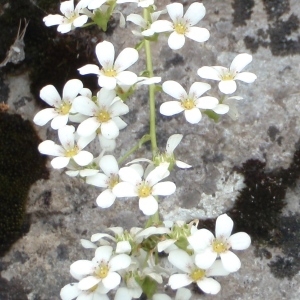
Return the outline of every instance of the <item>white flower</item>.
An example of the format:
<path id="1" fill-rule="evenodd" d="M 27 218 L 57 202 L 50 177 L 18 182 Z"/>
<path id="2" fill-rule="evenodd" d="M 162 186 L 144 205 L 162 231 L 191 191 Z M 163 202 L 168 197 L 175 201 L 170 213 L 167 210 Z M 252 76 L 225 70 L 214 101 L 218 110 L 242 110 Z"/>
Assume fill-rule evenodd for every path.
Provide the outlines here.
<path id="1" fill-rule="evenodd" d="M 78 284 L 78 288 L 82 290 L 88 290 L 94 287 L 101 282 L 106 290 L 110 290 L 116 288 L 119 284 L 121 280 L 121 276 L 116 272 L 122 269 L 126 269 L 131 263 L 131 259 L 128 255 L 124 254 L 120 254 L 112 257 L 113 252 L 113 248 L 110 246 L 102 246 L 97 248 L 95 252 L 95 256 L 92 261 L 86 260 L 80 260 L 73 263 L 70 267 L 70 271 L 73 277 L 80 280 Z"/>
<path id="2" fill-rule="evenodd" d="M 150 24 L 146 22 L 146 21 L 141 15 L 137 14 L 131 14 L 127 16 L 126 20 L 131 22 L 139 26 L 142 30 L 141 32 L 139 31 L 133 30 L 132 33 L 137 36 L 141 37 L 146 36 L 151 36 L 155 34 L 155 33 L 151 27 L 151 24 L 157 20 L 161 14 L 165 13 L 165 11 L 155 11 L 157 12 L 150 13 L 150 18 L 151 22 Z"/>
<path id="3" fill-rule="evenodd" d="M 240 80 L 247 83 L 251 83 L 255 81 L 257 77 L 254 73 L 244 72 L 240 73 L 240 71 L 252 61 L 252 55 L 244 53 L 236 56 L 233 60 L 231 64 L 229 69 L 224 67 L 219 66 L 215 66 L 211 67 L 205 66 L 198 69 L 197 74 L 201 77 L 206 79 L 210 79 L 220 81 L 218 85 L 221 92 L 225 94 L 231 94 L 235 92 L 237 87 L 235 80 Z"/>
<path id="4" fill-rule="evenodd" d="M 178 249 L 179 250 L 174 250 L 169 253 L 168 260 L 175 266 L 179 269 L 186 273 L 182 274 L 174 274 L 170 276 L 168 285 L 169 284 L 172 289 L 177 289 L 188 285 L 195 282 L 202 291 L 209 294 L 216 294 L 220 291 L 221 287 L 219 283 L 214 279 L 208 277 L 215 276 L 224 276 L 230 273 L 224 269 L 221 262 L 219 261 L 214 262 L 211 266 L 207 267 L 204 266 L 198 262 L 194 262 L 194 256 L 189 256 L 184 250 Z"/>
<path id="5" fill-rule="evenodd" d="M 196 253 L 196 263 L 208 267 L 215 261 L 218 256 L 220 256 L 224 268 L 230 272 L 235 272 L 240 268 L 241 264 L 240 259 L 232 252 L 228 250 L 231 248 L 234 250 L 242 250 L 246 249 L 250 246 L 251 242 L 250 236 L 247 233 L 243 232 L 236 233 L 232 235 L 231 234 L 233 227 L 233 221 L 227 214 L 223 214 L 218 217 L 216 221 L 216 229 L 215 227 L 216 238 L 208 229 L 201 229 L 195 232 L 192 236 L 188 237 L 188 241 Z"/>
<path id="6" fill-rule="evenodd" d="M 48 121 L 52 120 L 51 127 L 56 130 L 66 125 L 68 121 L 70 113 L 75 113 L 73 106 L 73 101 L 78 94 L 83 88 L 83 85 L 81 81 L 77 79 L 73 79 L 68 81 L 65 85 L 63 89 L 62 99 L 55 87 L 52 85 L 48 85 L 42 88 L 40 92 L 40 98 L 48 104 L 55 108 L 47 108 L 42 110 L 36 114 L 33 120 L 35 124 L 41 126 L 45 125 Z"/>
<path id="7" fill-rule="evenodd" d="M 86 23 L 88 19 L 88 16 L 83 14 L 81 15 L 79 14 L 87 12 L 83 9 L 86 7 L 86 0 L 83 0 L 78 3 L 74 9 L 74 0 L 69 0 L 71 1 L 66 1 L 62 2 L 60 6 L 60 10 L 61 12 L 64 16 L 58 14 L 54 15 L 51 14 L 43 18 L 45 25 L 49 27 L 49 26 L 58 25 L 57 31 L 62 33 L 66 33 L 70 31 L 76 27 L 80 27 Z"/>
<path id="8" fill-rule="evenodd" d="M 100 167 L 104 173 L 98 173 L 93 176 L 89 176 L 86 180 L 87 183 L 99 187 L 106 188 L 97 198 L 96 202 L 99 207 L 104 208 L 110 207 L 114 202 L 116 198 L 112 191 L 113 187 L 119 182 L 119 177 L 118 173 L 119 171 L 119 167 L 117 161 L 113 155 L 106 155 L 101 158 L 99 163 Z"/>
<path id="9" fill-rule="evenodd" d="M 189 7 L 184 16 L 183 15 L 183 4 L 179 3 L 174 3 L 167 5 L 167 9 L 172 22 L 165 20 L 160 20 L 156 21 L 151 25 L 151 29 L 156 33 L 165 32 L 172 32 L 168 40 L 168 44 L 171 49 L 176 50 L 182 48 L 185 42 L 185 37 L 187 37 L 198 42 L 203 42 L 208 40 L 210 35 L 208 30 L 204 28 L 194 27 L 193 25 L 197 24 L 205 15 L 206 11 L 202 3 L 194 2 Z"/>
<path id="10" fill-rule="evenodd" d="M 103 4 L 107 2 L 107 0 L 83 0 L 87 2 L 88 6 L 88 8 L 92 10 L 100 8 Z"/>
<path id="11" fill-rule="evenodd" d="M 119 134 L 119 126 L 116 124 L 121 122 L 124 123 L 119 116 L 128 113 L 129 109 L 128 106 L 121 101 L 120 98 L 116 98 L 116 94 L 114 90 L 110 90 L 103 88 L 97 93 L 97 98 L 96 103 L 90 99 L 84 96 L 79 96 L 74 100 L 73 105 L 76 110 L 81 113 L 90 117 L 82 122 L 78 127 L 77 131 L 79 135 L 85 137 L 90 136 L 95 133 L 100 126 L 101 133 L 105 138 L 110 139 L 115 139 Z"/>
<path id="12" fill-rule="evenodd" d="M 133 48 L 124 48 L 114 62 L 115 52 L 113 44 L 104 40 L 103 42 L 97 44 L 96 49 L 96 55 L 100 64 L 103 66 L 101 70 L 97 65 L 91 64 L 84 66 L 79 69 L 80 74 L 84 75 L 89 74 L 94 74 L 98 75 L 98 85 L 107 89 L 114 89 L 117 83 L 128 85 L 132 85 L 136 83 L 137 77 L 135 73 L 128 71 L 124 71 L 138 60 L 138 51 Z"/>
<path id="13" fill-rule="evenodd" d="M 109 297 L 105 294 L 103 294 L 103 290 L 99 284 L 95 287 L 94 287 L 89 290 L 82 290 L 78 287 L 78 283 L 70 283 L 65 286 L 61 289 L 60 296 L 62 300 L 70 300 L 74 299 L 87 300 L 93 299 L 94 300 L 109 300 Z"/>
<path id="14" fill-rule="evenodd" d="M 164 164 L 157 167 L 147 175 L 146 179 L 142 179 L 141 175 L 137 171 L 131 167 L 125 167 L 120 169 L 119 174 L 120 177 L 123 182 L 118 183 L 113 189 L 113 193 L 118 197 L 139 197 L 139 207 L 145 215 L 152 215 L 157 212 L 158 206 L 157 201 L 154 196 L 159 195 L 165 196 L 170 195 L 175 192 L 176 188 L 175 184 L 169 181 L 163 182 L 158 182 L 170 175 L 168 169 L 169 164 Z"/>
<path id="15" fill-rule="evenodd" d="M 138 7 L 146 8 L 154 4 L 154 0 L 117 0 L 117 4 L 127 3 L 131 2 L 129 3 L 137 3 L 138 5 Z"/>
<path id="16" fill-rule="evenodd" d="M 191 298 L 192 294 L 190 290 L 186 288 L 179 288 L 176 293 L 175 298 L 174 300 L 189 300 Z M 173 300 L 168 295 L 164 294 L 154 294 L 152 299 L 155 300 Z"/>
<path id="17" fill-rule="evenodd" d="M 175 244 L 178 240 L 181 245 L 186 243 L 187 241 L 187 237 L 192 236 L 190 235 L 194 232 L 198 230 L 197 229 L 196 225 L 192 222 L 188 224 L 186 222 L 182 221 L 171 222 L 169 221 L 164 221 L 165 226 L 169 228 L 170 228 L 170 232 L 167 235 L 168 238 L 159 242 L 158 241 L 157 248 L 158 252 L 162 252 L 163 251 L 167 253 L 178 248 Z"/>
<path id="18" fill-rule="evenodd" d="M 47 140 L 39 144 L 38 149 L 40 153 L 53 156 L 57 156 L 51 162 L 52 167 L 56 169 L 60 169 L 66 167 L 72 158 L 80 166 L 85 166 L 89 164 L 92 160 L 93 156 L 90 152 L 86 151 L 81 151 L 86 145 L 85 141 L 77 140 L 77 143 L 75 143 L 75 133 L 74 135 L 75 130 L 74 126 L 66 125 L 58 130 L 59 139 L 62 145 L 61 146 L 56 144 L 51 140 Z"/>
<path id="19" fill-rule="evenodd" d="M 215 108 L 218 104 L 218 99 L 214 97 L 209 96 L 201 97 L 200 96 L 211 88 L 209 84 L 198 82 L 193 83 L 190 89 L 188 95 L 180 84 L 175 81 L 165 81 L 162 86 L 164 92 L 178 100 L 176 101 L 170 101 L 163 103 L 160 107 L 160 113 L 164 115 L 169 116 L 179 113 L 183 111 L 186 119 L 189 123 L 194 124 L 198 123 L 201 120 L 202 116 L 200 109 L 211 109 Z"/>

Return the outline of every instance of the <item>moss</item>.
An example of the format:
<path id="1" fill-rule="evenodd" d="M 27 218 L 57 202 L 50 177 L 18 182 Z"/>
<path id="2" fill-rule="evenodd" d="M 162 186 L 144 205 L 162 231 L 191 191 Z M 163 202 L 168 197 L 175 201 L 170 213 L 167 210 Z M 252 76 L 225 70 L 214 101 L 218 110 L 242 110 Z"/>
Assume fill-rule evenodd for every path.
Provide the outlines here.
<path id="1" fill-rule="evenodd" d="M 4 113 L 0 113 L 0 138 L 1 142 L 0 151 L 0 182 L 1 182 L 0 197 L 0 256 L 4 255 L 5 253 L 17 239 L 29 229 L 29 219 L 26 215 L 26 201 L 30 187 L 36 180 L 47 177 L 47 170 L 45 166 L 46 158 L 39 154 L 37 147 L 40 141 L 29 121 L 25 121 L 18 115 L 11 115 Z"/>

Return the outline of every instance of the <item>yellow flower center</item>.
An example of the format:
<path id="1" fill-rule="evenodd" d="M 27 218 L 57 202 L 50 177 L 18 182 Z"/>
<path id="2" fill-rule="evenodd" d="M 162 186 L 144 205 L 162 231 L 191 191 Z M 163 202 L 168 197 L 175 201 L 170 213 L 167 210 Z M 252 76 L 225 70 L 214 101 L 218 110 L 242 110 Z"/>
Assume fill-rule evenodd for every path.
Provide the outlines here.
<path id="1" fill-rule="evenodd" d="M 111 69 L 109 69 L 103 70 L 104 75 L 110 77 L 116 77 L 117 73 L 112 67 Z"/>
<path id="2" fill-rule="evenodd" d="M 223 81 L 233 80 L 235 76 L 235 75 L 228 71 L 229 72 L 227 72 L 223 74 L 222 75 L 221 77 Z"/>
<path id="3" fill-rule="evenodd" d="M 79 150 L 77 146 L 74 147 L 65 151 L 65 156 L 68 157 L 72 157 L 76 155 L 76 153 L 77 155 Z"/>
<path id="4" fill-rule="evenodd" d="M 110 176 L 108 182 L 108 186 L 111 191 L 115 185 L 119 183 L 119 176 L 115 174 L 114 174 Z"/>
<path id="5" fill-rule="evenodd" d="M 213 251 L 219 254 L 227 251 L 229 247 L 229 245 L 225 242 L 222 240 L 215 239 L 212 244 Z"/>
<path id="6" fill-rule="evenodd" d="M 187 31 L 187 29 L 186 25 L 181 23 L 178 23 L 174 25 L 174 29 L 176 32 L 176 33 L 184 35 Z"/>
<path id="7" fill-rule="evenodd" d="M 71 108 L 71 103 L 67 101 L 63 102 L 62 103 L 57 109 L 56 109 L 59 114 L 64 115 L 68 114 Z"/>
<path id="8" fill-rule="evenodd" d="M 110 113 L 104 109 L 102 110 L 98 113 L 97 118 L 100 123 L 104 123 L 109 121 L 111 118 Z"/>
<path id="9" fill-rule="evenodd" d="M 143 198 L 146 197 L 150 196 L 152 191 L 152 188 L 147 184 L 143 183 L 143 185 L 142 183 L 138 189 L 138 196 Z"/>
<path id="10" fill-rule="evenodd" d="M 206 273 L 205 270 L 200 269 L 197 269 L 193 270 L 191 274 L 190 275 L 190 276 L 193 281 L 197 281 L 202 279 L 204 278 Z"/>
<path id="11" fill-rule="evenodd" d="M 194 100 L 192 99 L 185 99 L 181 102 L 181 106 L 186 110 L 190 110 L 194 108 L 195 106 Z"/>
<path id="12" fill-rule="evenodd" d="M 97 267 L 97 268 L 94 273 L 95 276 L 101 279 L 105 278 L 106 277 L 107 277 L 109 270 L 108 266 L 106 265 L 108 264 L 102 263 Z"/>

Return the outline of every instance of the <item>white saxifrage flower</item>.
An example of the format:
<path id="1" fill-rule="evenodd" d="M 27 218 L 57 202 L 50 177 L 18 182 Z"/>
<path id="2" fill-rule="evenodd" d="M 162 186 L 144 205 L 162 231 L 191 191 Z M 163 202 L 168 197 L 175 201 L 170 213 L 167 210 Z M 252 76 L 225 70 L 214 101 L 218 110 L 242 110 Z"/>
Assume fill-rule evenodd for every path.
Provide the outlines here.
<path id="1" fill-rule="evenodd" d="M 126 20 L 131 22 L 141 27 L 141 31 L 132 30 L 132 33 L 137 36 L 142 37 L 147 36 L 151 36 L 155 34 L 155 33 L 151 27 L 151 24 L 157 20 L 161 14 L 165 13 L 165 11 L 156 11 L 150 14 L 151 23 L 150 24 L 146 22 L 144 18 L 141 15 L 137 14 L 131 14 L 127 16 Z"/>
<path id="2" fill-rule="evenodd" d="M 103 42 L 97 44 L 96 49 L 96 55 L 100 64 L 101 64 L 102 68 L 100 70 L 97 65 L 91 64 L 86 65 L 78 69 L 80 74 L 84 75 L 89 74 L 94 74 L 98 75 L 98 82 L 99 86 L 108 89 L 114 89 L 117 83 L 128 85 L 133 85 L 137 80 L 137 75 L 130 71 L 124 71 L 129 67 L 135 63 L 138 59 L 138 51 L 133 48 L 124 48 L 115 60 L 115 50 L 113 44 L 104 40 Z"/>
<path id="3" fill-rule="evenodd" d="M 168 44 L 171 49 L 176 50 L 182 48 L 185 42 L 185 36 L 197 42 L 203 42 L 208 40 L 210 35 L 208 29 L 192 26 L 196 24 L 205 16 L 206 10 L 202 3 L 194 2 L 189 7 L 184 16 L 183 13 L 183 4 L 179 3 L 174 3 L 167 5 L 168 14 L 172 20 L 172 22 L 165 20 L 158 20 L 154 22 L 151 26 L 152 30 L 157 33 L 166 32 L 172 32 L 168 40 Z"/>
<path id="4" fill-rule="evenodd" d="M 97 300 L 109 300 L 109 298 L 105 293 L 104 295 L 103 287 L 102 289 L 100 284 L 94 287 L 89 290 L 83 290 L 79 289 L 78 284 L 77 282 L 75 283 L 68 284 L 61 289 L 60 296 L 62 300 L 70 300 L 74 299 L 81 300 L 92 300 L 90 299 Z"/>
<path id="5" fill-rule="evenodd" d="M 242 250 L 246 249 L 250 246 L 251 242 L 251 238 L 247 233 L 243 232 L 239 232 L 232 235 L 231 234 L 233 227 L 233 221 L 227 214 L 223 214 L 218 217 L 216 221 L 216 229 L 215 227 L 216 238 L 208 229 L 201 229 L 195 232 L 192 236 L 188 237 L 188 241 L 196 253 L 195 261 L 203 266 L 208 267 L 220 256 L 224 268 L 230 272 L 236 272 L 240 268 L 241 264 L 240 260 L 234 253 L 229 250 L 231 248 L 234 250 Z"/>
<path id="6" fill-rule="evenodd" d="M 106 290 L 108 291 L 115 288 L 120 284 L 121 280 L 121 276 L 116 272 L 120 270 L 125 269 L 129 266 L 131 262 L 131 258 L 126 254 L 120 254 L 113 257 L 113 248 L 110 246 L 102 246 L 97 248 L 95 252 L 95 256 L 92 261 L 86 260 L 80 260 L 73 263 L 70 267 L 70 272 L 73 277 L 79 280 L 78 287 L 81 290 L 89 290 L 96 286 L 97 284 L 101 283 Z"/>
<path id="7" fill-rule="evenodd" d="M 60 8 L 61 12 L 64 16 L 58 14 L 54 15 L 51 14 L 43 18 L 45 25 L 49 27 L 49 26 L 58 25 L 57 31 L 61 33 L 66 33 L 70 31 L 76 27 L 81 27 L 87 22 L 89 15 L 88 11 L 85 9 L 87 5 L 86 0 L 79 1 L 74 9 L 74 0 L 66 1 L 61 3 Z"/>
<path id="8" fill-rule="evenodd" d="M 62 146 L 55 144 L 52 140 L 47 140 L 39 144 L 38 149 L 40 153 L 53 156 L 57 156 L 51 162 L 52 167 L 56 169 L 60 169 L 66 167 L 72 158 L 80 166 L 85 166 L 89 164 L 92 160 L 93 156 L 90 152 L 81 150 L 87 145 L 85 142 L 75 138 L 75 130 L 74 126 L 66 125 L 58 130 L 58 136 Z"/>
<path id="9" fill-rule="evenodd" d="M 141 175 L 137 171 L 131 167 L 125 167 L 120 169 L 119 174 L 122 181 L 116 185 L 113 189 L 113 193 L 118 197 L 139 197 L 139 207 L 145 215 L 152 215 L 157 212 L 158 207 L 158 203 L 154 196 L 159 195 L 165 196 L 170 195 L 176 191 L 176 185 L 172 182 L 168 181 L 164 182 L 158 182 L 170 175 L 168 170 L 169 164 L 167 163 L 157 167 L 147 175 L 146 179 L 142 179 Z"/>
<path id="10" fill-rule="evenodd" d="M 252 61 L 252 55 L 245 53 L 236 56 L 233 60 L 231 64 L 229 69 L 221 66 L 212 66 L 214 67 L 205 66 L 198 69 L 197 74 L 202 78 L 215 80 L 220 81 L 218 85 L 221 92 L 225 94 L 231 94 L 235 92 L 237 87 L 235 80 L 239 80 L 247 83 L 251 83 L 255 81 L 257 77 L 254 73 L 246 72 L 239 72 L 243 69 Z"/>
<path id="11" fill-rule="evenodd" d="M 198 123 L 201 120 L 202 116 L 200 109 L 212 109 L 216 107 L 219 103 L 217 98 L 209 96 L 199 97 L 211 88 L 209 84 L 198 82 L 193 83 L 188 94 L 185 90 L 180 84 L 175 81 L 167 81 L 162 84 L 163 91 L 178 100 L 175 101 L 168 101 L 164 103 L 160 106 L 160 113 L 164 115 L 169 116 L 179 113 L 183 111 L 186 119 L 189 123 L 194 124 Z"/>
<path id="12" fill-rule="evenodd" d="M 113 187 L 119 182 L 119 167 L 117 161 L 114 156 L 110 155 L 104 155 L 100 160 L 99 165 L 104 173 L 98 173 L 93 176 L 89 176 L 86 180 L 87 183 L 99 187 L 106 188 L 97 198 L 96 202 L 99 207 L 104 208 L 110 207 L 114 202 L 116 198 L 112 191 Z"/>
<path id="13" fill-rule="evenodd" d="M 72 79 L 65 84 L 63 89 L 62 98 L 61 97 L 56 89 L 53 85 L 48 85 L 42 88 L 40 92 L 40 98 L 48 104 L 54 108 L 47 108 L 42 110 L 36 114 L 33 120 L 35 124 L 41 126 L 45 125 L 48 121 L 52 120 L 51 127 L 56 130 L 66 125 L 69 119 L 70 113 L 75 113 L 73 106 L 73 101 L 75 98 L 83 88 L 83 85 L 81 81 L 77 79 Z"/>
<path id="14" fill-rule="evenodd" d="M 209 277 L 214 276 L 224 276 L 229 274 L 229 272 L 225 270 L 220 261 L 217 261 L 208 267 L 204 266 L 199 262 L 195 261 L 195 257 L 188 255 L 184 250 L 178 249 L 170 252 L 168 258 L 171 263 L 180 270 L 184 272 L 183 274 L 174 274 L 170 276 L 168 285 L 169 284 L 172 289 L 177 289 L 188 285 L 192 283 L 196 283 L 200 289 L 204 292 L 208 294 L 216 294 L 220 291 L 221 287 L 219 283 L 214 279 Z"/>
<path id="15" fill-rule="evenodd" d="M 96 133 L 99 127 L 102 135 L 106 138 L 109 139 L 115 139 L 119 134 L 119 124 L 121 123 L 126 125 L 126 123 L 121 120 L 119 116 L 126 114 L 129 110 L 128 106 L 121 101 L 120 98 L 116 98 L 116 94 L 114 90 L 110 90 L 103 88 L 97 93 L 97 98 L 96 103 L 87 97 L 83 96 L 79 96 L 74 100 L 73 105 L 76 110 L 82 114 L 90 117 L 82 122 L 78 127 L 77 131 L 80 136 L 90 136 Z"/>

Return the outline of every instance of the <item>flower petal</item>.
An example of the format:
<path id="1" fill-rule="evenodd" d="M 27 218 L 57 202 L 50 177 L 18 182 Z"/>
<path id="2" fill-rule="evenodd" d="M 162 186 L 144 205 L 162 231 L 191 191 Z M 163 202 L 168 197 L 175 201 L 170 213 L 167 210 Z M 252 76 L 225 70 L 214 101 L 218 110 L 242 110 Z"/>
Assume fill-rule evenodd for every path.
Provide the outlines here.
<path id="1" fill-rule="evenodd" d="M 73 277 L 73 275 L 77 276 L 74 278 L 78 279 L 80 275 L 81 276 L 83 277 L 88 275 L 92 273 L 93 271 L 94 266 L 92 262 L 88 260 L 79 260 L 71 264 L 70 268 L 70 272 Z"/>
<path id="2" fill-rule="evenodd" d="M 44 154 L 54 156 L 61 156 L 64 154 L 64 150 L 61 146 L 56 144 L 52 141 L 50 140 L 46 140 L 39 144 L 38 149 L 41 154 Z"/>
<path id="3" fill-rule="evenodd" d="M 141 15 L 137 14 L 131 14 L 127 16 L 126 21 L 129 21 L 143 28 L 146 28 L 147 24 L 143 17 Z"/>
<path id="4" fill-rule="evenodd" d="M 160 182 L 154 185 L 152 191 L 152 195 L 156 195 L 167 196 L 173 194 L 176 190 L 176 186 L 173 182 L 167 181 L 165 182 Z"/>
<path id="5" fill-rule="evenodd" d="M 170 285 L 172 289 L 177 289 L 188 285 L 192 283 L 193 281 L 189 275 L 187 274 L 174 274 L 170 276 L 168 284 Z"/>
<path id="6" fill-rule="evenodd" d="M 81 166 L 85 166 L 89 164 L 93 159 L 93 154 L 87 151 L 80 151 L 77 155 L 73 156 L 73 158 L 78 165 Z"/>
<path id="7" fill-rule="evenodd" d="M 78 284 L 79 289 L 84 290 L 88 290 L 92 288 L 100 282 L 102 280 L 99 278 L 97 278 L 93 276 L 88 276 L 80 280 L 80 282 Z"/>
<path id="8" fill-rule="evenodd" d="M 63 168 L 67 166 L 70 160 L 70 158 L 68 157 L 57 157 L 53 159 L 52 158 L 51 164 L 54 169 L 59 169 Z"/>
<path id="9" fill-rule="evenodd" d="M 96 202 L 99 207 L 103 208 L 107 208 L 111 206 L 114 202 L 116 198 L 116 197 L 112 192 L 111 190 L 107 189 L 106 189 L 97 197 Z"/>
<path id="10" fill-rule="evenodd" d="M 199 123 L 202 118 L 202 115 L 199 109 L 195 107 L 195 108 L 189 110 L 185 110 L 184 113 L 186 119 L 189 123 L 194 124 Z"/>
<path id="11" fill-rule="evenodd" d="M 208 294 L 217 294 L 221 289 L 221 285 L 217 281 L 212 278 L 204 278 L 201 280 L 197 281 L 197 284 L 200 289 L 204 292 Z"/>
<path id="12" fill-rule="evenodd" d="M 206 12 L 206 10 L 203 4 L 198 2 L 195 2 L 191 4 L 184 15 L 184 19 L 188 21 L 189 25 L 192 26 L 196 24 L 205 16 Z"/>
<path id="13" fill-rule="evenodd" d="M 154 32 L 159 33 L 163 32 L 174 31 L 173 27 L 173 23 L 169 21 L 165 20 L 159 20 L 152 23 L 151 28 Z"/>
<path id="14" fill-rule="evenodd" d="M 96 55 L 100 64 L 102 65 L 103 69 L 110 69 L 113 67 L 115 55 L 114 45 L 112 43 L 105 41 L 104 41 L 97 44 L 96 47 L 95 52 L 96 50 Z"/>
<path id="15" fill-rule="evenodd" d="M 162 104 L 161 103 L 160 109 L 160 113 L 166 116 L 171 116 L 175 114 L 177 114 L 183 111 L 185 109 L 181 106 L 181 102 L 177 101 L 169 101 Z"/>
<path id="16" fill-rule="evenodd" d="M 136 74 L 130 71 L 121 71 L 116 77 L 117 80 L 122 84 L 131 86 L 132 85 L 136 83 L 137 79 L 138 78 Z"/>
<path id="17" fill-rule="evenodd" d="M 176 166 L 182 169 L 190 168 L 193 166 L 191 165 L 190 165 L 181 161 L 177 160 L 175 162 Z"/>
<path id="18" fill-rule="evenodd" d="M 71 300 L 77 297 L 79 297 L 77 296 L 83 292 L 78 288 L 78 283 L 70 283 L 63 287 L 60 292 L 60 296 L 62 300 Z"/>
<path id="19" fill-rule="evenodd" d="M 215 238 L 214 236 L 209 230 L 205 229 L 202 229 L 198 230 L 190 236 L 187 239 L 190 244 L 196 253 L 203 250 L 208 247 L 210 247 L 211 243 L 214 239 Z"/>
<path id="20" fill-rule="evenodd" d="M 248 72 L 241 72 L 243 73 L 239 73 L 235 76 L 235 80 L 239 80 L 247 83 L 251 83 L 255 81 L 257 78 L 257 77 L 254 73 Z"/>
<path id="21" fill-rule="evenodd" d="M 203 251 L 199 253 L 196 254 L 195 259 L 195 263 L 199 268 L 203 269 L 207 269 L 212 266 L 212 265 L 215 261 L 217 257 L 217 253 L 212 251 L 212 249 L 210 248 L 208 248 Z"/>
<path id="22" fill-rule="evenodd" d="M 147 216 L 152 215 L 156 213 L 158 209 L 158 203 L 156 199 L 151 195 L 150 196 L 141 198 L 139 200 L 139 207 L 142 212 Z"/>
<path id="23" fill-rule="evenodd" d="M 129 266 L 131 262 L 131 257 L 126 254 L 120 254 L 115 256 L 110 260 L 109 264 L 110 268 L 110 271 L 116 271 L 127 268 Z"/>
<path id="24" fill-rule="evenodd" d="M 180 3 L 173 3 L 166 6 L 168 13 L 173 22 L 177 21 L 178 19 L 183 17 L 183 5 Z"/>
<path id="25" fill-rule="evenodd" d="M 56 130 L 61 128 L 67 124 L 68 120 L 69 114 L 65 114 L 67 115 L 58 115 L 55 117 L 53 119 L 51 123 L 51 127 Z"/>
<path id="26" fill-rule="evenodd" d="M 235 92 L 237 87 L 236 84 L 237 83 L 233 80 L 228 80 L 224 81 L 220 81 L 218 85 L 219 88 L 222 93 L 227 94 L 231 94 Z"/>
<path id="27" fill-rule="evenodd" d="M 225 276 L 229 274 L 230 272 L 225 269 L 223 265 L 221 260 L 216 260 L 213 264 L 206 272 L 206 274 L 208 277 L 213 276 Z"/>
<path id="28" fill-rule="evenodd" d="M 98 247 L 95 252 L 95 258 L 94 258 L 97 263 L 98 263 L 102 262 L 100 261 L 107 262 L 109 261 L 111 257 L 113 252 L 113 248 L 110 246 L 100 246 L 102 247 Z"/>
<path id="29" fill-rule="evenodd" d="M 101 132 L 104 137 L 108 139 L 115 139 L 119 134 L 119 129 L 118 127 L 113 120 L 110 120 L 106 122 L 101 124 Z"/>
<path id="30" fill-rule="evenodd" d="M 88 64 L 78 69 L 79 73 L 82 75 L 91 74 L 95 74 L 99 75 L 100 71 L 98 66 L 94 64 Z"/>
<path id="31" fill-rule="evenodd" d="M 55 87 L 52 85 L 48 85 L 44 87 L 43 87 L 40 92 L 40 98 L 44 101 L 51 106 L 57 107 L 59 106 L 61 102 L 61 98 Z"/>
<path id="32" fill-rule="evenodd" d="M 168 258 L 169 262 L 180 270 L 185 272 L 188 273 L 190 272 L 192 267 L 194 264 L 192 257 L 187 254 L 184 250 L 178 249 L 179 250 L 174 250 L 170 252 Z"/>
<path id="33" fill-rule="evenodd" d="M 183 137 L 183 135 L 181 134 L 175 134 L 171 136 L 170 136 L 167 142 L 166 148 L 166 152 L 169 154 L 173 154 L 173 153 L 175 149 L 179 144 L 181 141 Z"/>
<path id="34" fill-rule="evenodd" d="M 80 15 L 80 16 L 76 18 L 73 22 L 73 25 L 76 27 L 81 27 L 87 22 L 88 18 L 88 16 L 86 15 Z"/>
<path id="35" fill-rule="evenodd" d="M 125 70 L 132 65 L 138 60 L 139 55 L 137 50 L 133 48 L 126 48 L 122 50 L 116 59 L 114 64 L 114 68 L 118 73 Z"/>
<path id="36" fill-rule="evenodd" d="M 225 104 L 218 104 L 217 106 L 212 109 L 215 113 L 220 114 L 222 115 L 227 113 L 229 110 L 229 106 Z"/>
<path id="37" fill-rule="evenodd" d="M 34 123 L 39 126 L 43 126 L 49 121 L 58 115 L 54 108 L 47 108 L 38 112 L 35 116 L 33 120 Z"/>
<path id="38" fill-rule="evenodd" d="M 252 55 L 245 53 L 244 53 L 236 56 L 233 60 L 230 67 L 230 71 L 237 72 L 239 72 L 252 61 Z"/>
<path id="39" fill-rule="evenodd" d="M 235 272 L 240 269 L 241 265 L 241 262 L 237 255 L 230 251 L 226 251 L 226 252 L 220 254 L 220 255 L 222 262 L 223 265 L 226 270 L 230 272 Z"/>
<path id="40" fill-rule="evenodd" d="M 217 240 L 219 238 L 229 238 L 231 234 L 233 227 L 233 222 L 231 218 L 226 214 L 222 214 L 217 218 L 216 222 L 215 231 Z"/>
<path id="41" fill-rule="evenodd" d="M 116 78 L 114 77 L 109 77 L 102 74 L 100 74 L 98 78 L 98 85 L 101 87 L 111 90 L 115 88 L 116 86 Z"/>
<path id="42" fill-rule="evenodd" d="M 73 100 L 79 93 L 83 88 L 83 84 L 80 80 L 76 79 L 71 79 L 73 80 L 69 80 L 64 86 L 62 96 L 63 94 L 63 100 Z"/>
<path id="43" fill-rule="evenodd" d="M 179 33 L 175 32 L 176 31 L 172 32 L 168 39 L 168 43 L 169 47 L 173 50 L 177 50 L 182 48 L 184 46 L 185 42 L 185 35 L 181 34 L 178 34 Z"/>
<path id="44" fill-rule="evenodd" d="M 185 32 L 185 36 L 197 42 L 204 42 L 208 40 L 210 36 L 210 35 L 209 31 L 205 28 L 194 27 L 190 27 L 186 33 Z"/>
<path id="45" fill-rule="evenodd" d="M 140 175 L 137 171 L 130 167 L 124 167 L 119 170 L 119 175 L 122 180 L 125 181 L 129 182 L 134 185 L 142 181 L 142 179 Z"/>
<path id="46" fill-rule="evenodd" d="M 162 85 L 162 87 L 163 91 L 174 98 L 178 100 L 185 99 L 187 96 L 187 94 L 185 90 L 179 83 L 175 81 L 169 80 L 170 81 L 165 81 Z"/>
<path id="47" fill-rule="evenodd" d="M 218 104 L 219 102 L 217 98 L 209 96 L 205 96 L 200 98 L 195 101 L 198 108 L 205 109 L 211 109 L 215 108 Z"/>
<path id="48" fill-rule="evenodd" d="M 51 14 L 43 18 L 43 21 L 47 27 L 55 25 L 58 25 L 62 23 L 64 18 L 63 16 L 56 14 L 55 15 Z"/>
<path id="49" fill-rule="evenodd" d="M 135 186 L 130 183 L 126 182 L 121 182 L 114 186 L 114 187 L 112 191 L 115 196 L 116 194 L 116 197 L 133 197 L 138 196 Z"/>
<path id="50" fill-rule="evenodd" d="M 97 119 L 96 117 L 91 117 L 85 120 L 78 126 L 77 131 L 78 135 L 85 137 L 91 136 L 100 126 L 100 124 Z"/>
<path id="51" fill-rule="evenodd" d="M 205 66 L 203 67 L 202 67 L 197 70 L 197 74 L 202 78 L 214 80 L 221 80 L 221 78 L 220 74 L 216 69 L 212 67 Z"/>
<path id="52" fill-rule="evenodd" d="M 108 277 L 103 278 L 102 281 L 103 284 L 105 288 L 110 289 L 108 290 L 113 289 L 119 285 L 121 281 L 121 277 L 118 273 L 114 272 L 109 272 L 107 276 Z"/>
<path id="53" fill-rule="evenodd" d="M 119 170 L 119 167 L 116 158 L 112 155 L 106 155 L 102 157 L 99 164 L 103 172 L 108 176 L 114 174 L 118 174 Z"/>
<path id="54" fill-rule="evenodd" d="M 251 238 L 250 237 L 247 233 L 243 232 L 239 232 L 230 236 L 230 237 L 228 240 L 233 250 L 242 250 L 246 249 L 250 246 L 251 242 Z"/>
<path id="55" fill-rule="evenodd" d="M 210 85 L 206 83 L 200 82 L 194 82 L 191 86 L 189 91 L 188 96 L 194 99 L 196 99 L 200 98 L 202 94 L 203 94 L 207 91 L 211 89 L 211 85 Z"/>

